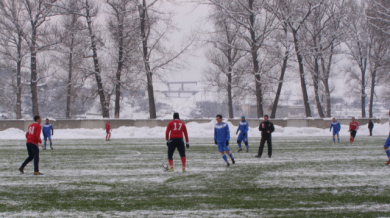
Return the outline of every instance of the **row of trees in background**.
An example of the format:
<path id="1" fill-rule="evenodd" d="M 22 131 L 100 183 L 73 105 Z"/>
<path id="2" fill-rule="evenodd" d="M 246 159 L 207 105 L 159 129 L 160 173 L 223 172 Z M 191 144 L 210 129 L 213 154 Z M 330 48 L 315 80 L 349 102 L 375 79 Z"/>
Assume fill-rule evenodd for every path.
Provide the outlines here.
<path id="1" fill-rule="evenodd" d="M 242 96 L 252 95 L 257 101 L 257 116 L 261 118 L 264 114 L 264 105 L 270 105 L 271 117 L 275 117 L 282 88 L 284 82 L 299 76 L 305 113 L 308 118 L 314 116 L 310 104 L 312 98 L 319 117 L 332 117 L 331 95 L 334 88 L 330 83 L 330 79 L 336 74 L 345 74 L 348 82 L 345 87 L 347 95 L 360 96 L 361 102 L 361 116 L 366 118 L 366 100 L 369 99 L 369 117 L 373 117 L 373 107 L 376 96 L 376 87 L 386 82 L 389 84 L 389 64 L 390 57 L 389 48 L 390 18 L 389 20 L 390 2 L 383 0 L 366 0 L 362 1 L 346 0 L 210 0 L 202 2 L 213 8 L 209 19 L 214 25 L 214 29 L 209 34 L 207 42 L 209 49 L 208 58 L 211 62 L 206 79 L 209 85 L 223 90 L 226 94 L 229 110 L 229 117 L 233 119 L 233 101 L 238 102 Z M 348 64 L 337 69 L 334 64 L 346 57 Z"/>
<path id="2" fill-rule="evenodd" d="M 31 115 L 40 114 L 40 106 L 45 105 L 42 99 L 53 98 L 59 100 L 58 105 L 65 106 L 59 102 L 66 102 L 65 117 L 69 118 L 83 108 L 77 101 L 92 103 L 93 99 L 98 98 L 102 115 L 105 119 L 110 116 L 109 109 L 112 96 L 115 96 L 114 116 L 119 119 L 120 113 L 121 92 L 126 91 L 145 89 L 148 94 L 149 110 L 150 118 L 156 118 L 156 110 L 153 86 L 153 77 L 160 75 L 166 70 L 173 66 L 174 62 L 189 46 L 193 40 L 183 46 L 167 47 L 164 43 L 167 39 L 167 35 L 174 30 L 172 19 L 173 14 L 167 10 L 168 6 L 163 6 L 168 2 L 163 0 L 108 0 L 103 1 L 81 0 L 25 0 L 21 1 L 5 0 L 0 2 L 0 50 L 2 79 L 3 89 L 7 91 L 0 97 L 10 104 L 4 105 L 14 112 L 17 119 L 22 118 L 23 108 L 31 107 Z M 26 100 L 26 96 L 30 97 L 31 101 Z M 30 86 L 29 92 L 26 86 Z"/>
<path id="3" fill-rule="evenodd" d="M 0 98 L 2 105 L 14 113 L 19 120 L 27 110 L 31 115 L 40 114 L 41 110 L 50 115 L 49 108 L 56 113 L 64 111 L 64 116 L 69 119 L 74 114 L 86 112 L 97 99 L 102 116 L 106 118 L 110 116 L 110 108 L 114 109 L 114 118 L 120 118 L 122 97 L 145 89 L 150 119 L 157 118 L 157 113 L 154 92 L 154 80 L 173 68 L 178 67 L 180 57 L 197 38 L 190 37 L 183 45 L 168 44 L 169 36 L 175 29 L 173 14 L 168 8 L 176 1 L 162 0 L 4 0 L 0 2 Z M 256 103 L 258 117 L 263 117 L 265 109 L 270 108 L 271 117 L 275 117 L 285 82 L 298 78 L 300 85 L 305 114 L 308 118 L 314 115 L 310 104 L 314 103 L 319 117 L 332 117 L 332 87 L 331 80 L 335 74 L 345 74 L 348 82 L 345 87 L 347 95 L 360 96 L 362 117 L 366 117 L 366 102 L 368 98 L 368 116 L 372 118 L 377 85 L 389 84 L 390 76 L 388 72 L 390 53 L 390 3 L 385 0 L 199 0 L 198 3 L 210 6 L 209 22 L 215 27 L 197 39 L 205 43 L 208 49 L 205 55 L 211 66 L 206 70 L 205 79 L 208 85 L 226 93 L 229 117 L 234 118 L 234 105 L 244 96 L 252 96 Z M 336 63 L 340 61 L 349 62 L 336 68 Z M 46 102 L 57 102 L 53 106 Z"/>

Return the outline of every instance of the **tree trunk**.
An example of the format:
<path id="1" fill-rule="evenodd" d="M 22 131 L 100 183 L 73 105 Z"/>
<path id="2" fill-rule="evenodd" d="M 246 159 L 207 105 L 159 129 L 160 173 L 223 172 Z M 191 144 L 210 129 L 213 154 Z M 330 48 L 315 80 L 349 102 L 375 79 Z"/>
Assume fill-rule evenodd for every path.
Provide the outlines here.
<path id="1" fill-rule="evenodd" d="M 118 45 L 119 49 L 118 54 L 118 63 L 116 75 L 115 92 L 115 118 L 119 118 L 120 116 L 120 107 L 121 87 L 121 76 L 123 65 L 123 25 L 118 25 L 119 28 L 118 31 L 119 36 L 118 34 L 119 41 Z"/>
<path id="2" fill-rule="evenodd" d="M 377 70 L 375 68 L 374 70 L 371 74 L 371 83 L 370 98 L 369 113 L 369 117 L 372 118 L 373 118 L 373 111 L 374 97 L 375 93 L 376 79 Z"/>
<path id="3" fill-rule="evenodd" d="M 324 114 L 320 99 L 319 94 L 319 74 L 320 76 L 319 68 L 318 57 L 315 57 L 315 67 L 314 72 L 312 76 L 314 87 L 315 98 L 316 102 L 316 106 L 320 117 L 323 118 L 324 118 Z"/>
<path id="4" fill-rule="evenodd" d="M 22 58 L 21 50 L 22 36 L 20 32 L 18 35 L 17 51 L 18 59 L 17 61 L 16 76 L 17 87 L 16 92 L 16 119 L 21 119 L 22 117 L 22 87 L 21 76 Z"/>
<path id="5" fill-rule="evenodd" d="M 332 42 L 328 63 L 326 67 L 325 64 L 326 64 L 323 58 L 321 58 L 321 64 L 324 75 L 322 78 L 323 84 L 325 88 L 326 104 L 326 117 L 331 117 L 331 99 L 329 83 L 330 71 L 333 57 L 333 53 L 334 47 Z"/>
<path id="6" fill-rule="evenodd" d="M 73 53 L 74 39 L 72 34 L 71 38 L 72 37 L 71 41 L 69 58 L 68 71 L 68 79 L 67 90 L 66 107 L 66 118 L 69 119 L 70 119 L 71 97 L 72 83 L 73 65 Z"/>
<path id="7" fill-rule="evenodd" d="M 229 114 L 229 118 L 234 118 L 233 107 L 232 90 L 232 70 L 230 66 L 228 72 L 229 72 L 227 76 L 228 78 L 228 104 Z"/>
<path id="8" fill-rule="evenodd" d="M 95 71 L 95 77 L 97 84 L 98 90 L 98 94 L 100 98 L 100 102 L 102 110 L 102 114 L 103 118 L 109 118 L 109 109 L 106 100 L 103 87 L 99 65 L 99 62 L 97 53 L 96 38 L 92 30 L 92 22 L 89 12 L 90 14 L 89 4 L 87 0 L 86 3 L 86 17 L 89 31 L 91 40 L 91 46 L 93 53 L 93 59 Z"/>
<path id="9" fill-rule="evenodd" d="M 276 113 L 278 105 L 279 97 L 280 99 L 280 94 L 282 89 L 285 72 L 286 72 L 289 55 L 289 51 L 287 50 L 286 49 L 285 55 L 283 59 L 283 64 L 281 69 L 281 73 L 279 78 L 277 91 L 275 97 L 273 105 L 271 114 L 271 118 L 275 118 L 276 117 Z"/>
<path id="10" fill-rule="evenodd" d="M 366 90 L 365 92 L 366 84 L 366 74 L 367 58 L 362 58 L 361 61 L 361 78 L 362 76 L 361 83 L 361 106 L 362 118 L 364 118 L 366 117 L 366 113 L 365 109 L 366 105 Z"/>
<path id="11" fill-rule="evenodd" d="M 32 102 L 32 115 L 33 117 L 37 115 L 39 115 L 38 94 L 37 87 L 37 64 L 36 66 L 37 58 L 37 50 L 36 45 L 37 35 L 36 30 L 33 24 L 32 25 L 32 34 L 31 45 L 30 49 L 31 55 L 30 59 L 31 75 L 30 85 Z"/>
<path id="12" fill-rule="evenodd" d="M 303 58 L 300 51 L 299 43 L 297 34 L 298 34 L 296 30 L 293 30 L 292 32 L 293 34 L 295 49 L 299 66 L 299 70 L 300 76 L 301 86 L 303 97 L 304 105 L 305 109 L 306 117 L 312 117 L 309 101 L 308 97 L 306 84 L 305 77 L 304 67 L 303 62 Z"/>
<path id="13" fill-rule="evenodd" d="M 140 4 L 139 8 L 140 20 L 140 24 L 143 52 L 143 56 L 145 69 L 147 77 L 147 89 L 148 93 L 149 109 L 150 119 L 156 119 L 157 117 L 156 112 L 154 95 L 153 78 L 153 73 L 150 69 L 148 47 L 148 36 L 147 32 L 149 31 L 146 20 L 147 19 L 147 11 L 146 2 L 147 1 L 143 0 L 142 7 Z"/>
<path id="14" fill-rule="evenodd" d="M 254 1 L 252 0 L 248 0 L 248 6 L 251 12 L 249 18 L 251 29 L 250 28 L 251 42 L 251 51 L 253 66 L 253 71 L 255 78 L 255 90 L 257 105 L 257 116 L 262 118 L 264 114 L 263 109 L 263 97 L 262 92 L 261 77 L 259 72 L 258 53 L 257 55 L 258 49 L 256 33 L 254 30 L 256 24 L 255 23 L 256 21 L 255 16 L 256 16 L 253 10 L 253 5 Z"/>

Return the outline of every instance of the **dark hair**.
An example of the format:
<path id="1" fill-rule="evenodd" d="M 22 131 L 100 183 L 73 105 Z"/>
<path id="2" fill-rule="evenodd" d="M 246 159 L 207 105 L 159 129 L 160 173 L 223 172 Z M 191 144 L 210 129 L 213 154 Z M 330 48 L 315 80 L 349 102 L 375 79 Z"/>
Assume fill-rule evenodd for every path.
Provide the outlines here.
<path id="1" fill-rule="evenodd" d="M 222 119 L 222 115 L 218 114 L 215 116 L 218 117 Z"/>
<path id="2" fill-rule="evenodd" d="M 173 118 L 176 119 L 181 119 L 179 117 L 179 113 L 175 112 L 173 115 Z"/>
<path id="3" fill-rule="evenodd" d="M 47 121 L 50 119 L 46 118 L 46 122 Z"/>
<path id="4" fill-rule="evenodd" d="M 34 116 L 34 121 L 38 121 L 37 120 L 41 118 L 39 117 L 41 116 L 38 115 Z"/>
<path id="5" fill-rule="evenodd" d="M 265 117 L 269 117 L 266 113 L 264 116 Z"/>

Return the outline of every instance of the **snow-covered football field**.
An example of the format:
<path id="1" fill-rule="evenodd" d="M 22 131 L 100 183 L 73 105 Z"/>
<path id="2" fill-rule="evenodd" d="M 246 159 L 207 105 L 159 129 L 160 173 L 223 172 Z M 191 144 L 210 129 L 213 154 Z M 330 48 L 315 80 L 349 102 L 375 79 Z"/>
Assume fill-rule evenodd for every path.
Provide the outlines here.
<path id="1" fill-rule="evenodd" d="M 367 136 L 359 135 L 354 146 L 348 145 L 346 136 L 342 136 L 342 144 L 332 145 L 330 137 L 318 136 L 274 137 L 274 155 L 269 159 L 266 154 L 260 159 L 255 158 L 260 138 L 251 138 L 251 147 L 249 153 L 238 153 L 233 138 L 230 143 L 237 163 L 230 167 L 226 167 L 211 138 L 191 138 L 191 147 L 187 151 L 188 164 L 186 173 L 181 173 L 178 152 L 174 155 L 176 172 L 165 172 L 162 166 L 166 161 L 166 148 L 164 139 L 135 139 L 114 139 L 108 142 L 101 139 L 54 139 L 54 150 L 41 151 L 40 169 L 44 176 L 32 176 L 33 164 L 29 164 L 22 175 L 16 170 L 27 156 L 23 140 L 4 139 L 0 141 L 0 217 L 390 217 L 390 166 L 385 166 L 386 156 L 382 148 L 387 136 Z"/>

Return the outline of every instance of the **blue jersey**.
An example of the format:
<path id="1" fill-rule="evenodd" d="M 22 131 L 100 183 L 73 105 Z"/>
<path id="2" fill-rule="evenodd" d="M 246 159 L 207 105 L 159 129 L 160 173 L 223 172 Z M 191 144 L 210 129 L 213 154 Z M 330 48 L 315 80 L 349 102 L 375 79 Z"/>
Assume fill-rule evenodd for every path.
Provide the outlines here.
<path id="1" fill-rule="evenodd" d="M 51 135 L 53 128 L 51 123 L 45 123 L 44 125 L 43 123 L 42 130 L 43 134 L 46 136 L 51 136 Z"/>
<path id="2" fill-rule="evenodd" d="M 333 127 L 333 132 L 339 132 L 341 128 L 341 126 L 339 122 L 337 121 L 333 122 L 332 120 L 330 127 L 330 129 L 331 131 Z"/>
<path id="3" fill-rule="evenodd" d="M 236 132 L 237 134 L 240 130 L 241 133 L 247 133 L 249 129 L 249 125 L 247 121 L 241 121 L 239 124 L 238 128 Z"/>
<path id="4" fill-rule="evenodd" d="M 227 123 L 221 122 L 223 123 L 219 123 L 215 124 L 214 133 L 214 140 L 216 140 L 218 142 L 222 142 L 229 141 L 230 139 L 230 133 L 229 128 Z"/>

